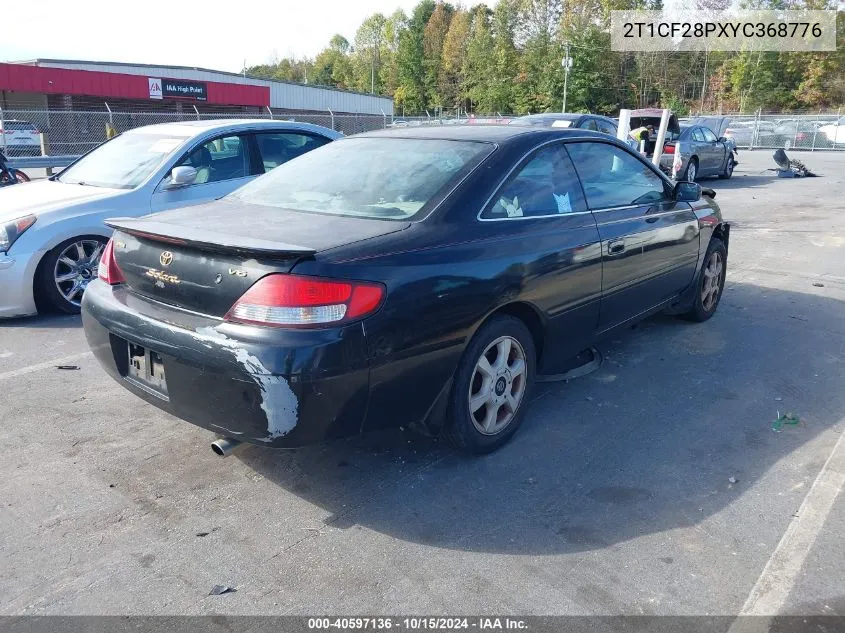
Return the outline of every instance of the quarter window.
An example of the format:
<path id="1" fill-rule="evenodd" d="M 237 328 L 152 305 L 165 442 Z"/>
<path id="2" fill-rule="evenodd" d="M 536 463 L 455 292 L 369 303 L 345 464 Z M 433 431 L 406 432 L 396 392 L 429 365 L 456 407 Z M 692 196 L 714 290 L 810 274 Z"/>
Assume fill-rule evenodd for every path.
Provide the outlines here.
<path id="1" fill-rule="evenodd" d="M 616 136 L 617 130 L 611 124 L 601 120 L 596 121 L 600 132 L 608 134 L 612 136 Z"/>
<path id="2" fill-rule="evenodd" d="M 563 146 L 559 144 L 539 150 L 515 175 L 513 175 L 497 193 L 490 205 L 482 214 L 482 219 L 502 219 L 520 217 L 537 217 L 580 212 L 587 210 L 580 184 L 572 163 Z"/>
<path id="3" fill-rule="evenodd" d="M 663 200 L 667 198 L 666 184 L 644 161 L 609 143 L 584 142 L 568 144 L 568 149 L 584 188 L 588 205 L 593 209 L 599 209 L 649 203 Z"/>
<path id="4" fill-rule="evenodd" d="M 261 133 L 255 134 L 265 173 L 282 164 L 329 142 L 327 138 L 298 133 L 280 132 L 278 133 Z"/>

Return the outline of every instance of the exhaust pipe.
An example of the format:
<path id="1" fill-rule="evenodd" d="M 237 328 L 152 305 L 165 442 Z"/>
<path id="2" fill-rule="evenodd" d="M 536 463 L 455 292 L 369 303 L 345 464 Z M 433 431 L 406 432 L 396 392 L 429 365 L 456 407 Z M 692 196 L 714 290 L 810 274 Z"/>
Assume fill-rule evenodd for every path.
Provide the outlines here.
<path id="1" fill-rule="evenodd" d="M 221 438 L 211 443 L 211 447 L 213 452 L 222 457 L 228 457 L 241 443 L 241 441 L 230 438 Z"/>

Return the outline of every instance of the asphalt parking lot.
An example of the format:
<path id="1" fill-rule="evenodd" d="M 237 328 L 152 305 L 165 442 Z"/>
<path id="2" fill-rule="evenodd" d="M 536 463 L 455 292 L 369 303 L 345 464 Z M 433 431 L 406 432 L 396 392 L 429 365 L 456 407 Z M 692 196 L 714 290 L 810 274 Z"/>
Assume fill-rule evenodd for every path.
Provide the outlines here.
<path id="1" fill-rule="evenodd" d="M 770 152 L 743 152 L 732 181 L 708 180 L 732 228 L 728 281 L 718 315 L 702 326 L 659 316 L 600 346 L 606 361 L 597 372 L 566 384 L 540 384 L 523 429 L 505 449 L 483 458 L 466 458 L 441 443 L 399 430 L 288 452 L 247 447 L 222 460 L 208 448 L 214 436 L 146 405 L 108 379 L 88 353 L 78 317 L 42 317 L 0 322 L 0 430 L 2 495 L 0 499 L 0 614 L 379 614 L 735 614 L 740 613 L 845 614 L 845 495 L 845 283 L 845 153 L 799 154 L 820 179 L 774 179 Z M 773 431 L 773 420 L 789 411 L 802 420 Z M 235 586 L 236 593 L 208 596 L 215 584 Z"/>

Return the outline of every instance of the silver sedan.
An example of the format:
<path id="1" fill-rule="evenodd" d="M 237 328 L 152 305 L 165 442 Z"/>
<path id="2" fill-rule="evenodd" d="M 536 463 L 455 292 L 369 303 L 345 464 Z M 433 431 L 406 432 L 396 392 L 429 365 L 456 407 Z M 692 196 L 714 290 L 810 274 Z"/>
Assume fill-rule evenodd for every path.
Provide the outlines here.
<path id="1" fill-rule="evenodd" d="M 734 167 L 738 164 L 735 142 L 724 137 L 717 137 L 711 129 L 702 125 L 681 125 L 678 133 L 667 136 L 660 162 L 661 169 L 667 173 L 671 173 L 674 164 L 677 180 L 694 181 L 700 177 L 715 176 L 723 178 L 731 178 Z"/>
<path id="2" fill-rule="evenodd" d="M 90 280 L 96 277 L 100 255 L 112 231 L 103 222 L 113 216 L 139 216 L 166 209 L 209 201 L 230 193 L 252 179 L 282 163 L 342 136 L 333 130 L 304 123 L 250 120 L 226 121 L 217 120 L 160 124 L 131 130 L 109 140 L 51 179 L 0 188 L 0 318 L 34 314 L 40 308 L 68 313 L 79 312 L 82 295 Z"/>

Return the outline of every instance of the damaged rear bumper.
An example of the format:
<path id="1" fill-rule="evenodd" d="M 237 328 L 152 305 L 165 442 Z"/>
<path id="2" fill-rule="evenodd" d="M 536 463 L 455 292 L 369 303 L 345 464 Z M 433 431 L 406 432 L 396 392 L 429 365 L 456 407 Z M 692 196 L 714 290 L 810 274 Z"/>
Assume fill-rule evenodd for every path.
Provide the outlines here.
<path id="1" fill-rule="evenodd" d="M 173 415 L 211 431 L 243 441 L 278 448 L 294 447 L 360 432 L 366 409 L 369 387 L 369 374 L 363 329 L 360 323 L 329 330 L 285 330 L 224 323 L 217 319 L 189 313 L 133 295 L 123 286 L 112 287 L 98 281 L 87 287 L 83 302 L 83 322 L 87 341 L 109 375 L 134 394 Z M 150 349 L 162 360 L 167 393 L 134 382 L 129 374 L 129 345 Z"/>

